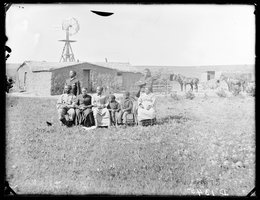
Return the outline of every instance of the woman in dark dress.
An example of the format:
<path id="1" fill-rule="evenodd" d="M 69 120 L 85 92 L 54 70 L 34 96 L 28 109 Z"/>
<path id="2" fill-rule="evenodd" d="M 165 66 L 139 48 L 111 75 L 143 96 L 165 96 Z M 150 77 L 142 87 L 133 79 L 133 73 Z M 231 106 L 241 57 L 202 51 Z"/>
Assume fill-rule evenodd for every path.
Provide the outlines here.
<path id="1" fill-rule="evenodd" d="M 88 127 L 93 126 L 95 122 L 94 119 L 91 102 L 92 98 L 91 96 L 87 94 L 87 90 L 86 88 L 82 88 L 82 94 L 79 95 L 76 100 L 75 105 L 76 116 L 75 119 L 75 125 L 82 125 Z"/>

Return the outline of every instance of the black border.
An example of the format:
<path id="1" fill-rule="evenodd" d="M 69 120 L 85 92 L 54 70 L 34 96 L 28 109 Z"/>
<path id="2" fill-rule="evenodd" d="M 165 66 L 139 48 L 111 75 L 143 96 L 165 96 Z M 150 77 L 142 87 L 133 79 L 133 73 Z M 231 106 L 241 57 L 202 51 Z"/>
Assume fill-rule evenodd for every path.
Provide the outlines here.
<path id="1" fill-rule="evenodd" d="M 67 4 L 84 4 L 88 3 L 95 4 L 152 4 L 201 4 L 199 5 L 208 4 L 215 4 L 213 5 L 221 4 L 226 5 L 230 4 L 245 5 L 254 5 L 255 7 L 256 31 L 255 35 L 256 39 L 255 46 L 255 56 L 256 54 L 255 63 L 255 75 L 257 78 L 258 67 L 259 61 L 257 47 L 259 47 L 259 41 L 257 37 L 258 29 L 257 22 L 259 22 L 258 18 L 259 16 L 259 6 L 256 0 L 243 0 L 245 1 L 237 0 L 231 0 L 225 1 L 221 0 L 193 1 L 186 1 L 188 0 L 180 1 L 143 1 L 100 1 L 102 0 L 88 1 L 78 0 L 74 2 L 66 0 L 61 2 L 59 1 L 12 1 L 12 3 L 21 3 L 25 4 L 40 3 L 54 4 L 58 3 Z M 0 109 L 4 120 L 1 120 L 0 124 L 1 123 L 0 127 L 4 129 L 4 133 L 6 133 L 5 127 L 6 121 L 6 109 L 5 76 L 6 72 L 5 65 L 5 48 L 4 50 L 6 40 L 5 39 L 5 9 L 3 3 L 1 3 L 1 9 L 0 11 L 1 17 L 0 30 L 4 30 L 1 35 L 1 49 L 2 47 L 1 56 L 1 70 L 0 75 L 2 84 L 0 84 L 1 90 L 1 98 L 2 100 L 0 104 L 1 108 Z M 136 198 L 140 197 L 147 198 L 170 198 L 174 197 L 181 198 L 197 198 L 197 196 L 192 196 L 160 195 L 112 195 L 106 194 L 72 195 L 21 195 L 20 196 L 18 192 L 17 196 L 2 196 L 8 198 L 34 198 L 36 197 L 51 198 L 55 197 L 56 198 L 60 197 L 73 198 L 73 199 L 83 197 L 91 198 L 102 197 L 108 197 L 127 198 L 131 197 Z M 5 148 L 6 142 L 5 138 L 5 134 L 1 133 L 1 139 L 0 139 L 2 143 L 1 148 L 1 157 L 3 162 L 0 162 L 1 168 L 1 184 L 2 188 L 1 194 L 3 194 L 4 189 L 5 175 L 6 177 L 5 158 L 6 160 L 5 153 L 6 149 Z M 257 162 L 255 168 L 256 174 L 255 187 L 256 185 L 255 197 L 258 196 L 258 190 L 259 186 L 257 184 L 258 176 L 256 168 Z M 255 114 L 257 120 L 257 107 L 255 103 Z M 244 198 L 243 196 L 237 197 L 228 196 L 228 198 Z M 257 97 L 257 88 L 256 91 L 255 101 L 256 103 Z M 257 134 L 255 134 L 255 143 L 257 140 Z M 218 196 L 210 197 L 208 198 L 218 198 Z M 202 196 L 198 198 L 206 198 L 208 197 Z M 256 157 L 258 155 L 256 150 Z M 12 54 L 9 55 L 12 56 Z M 257 125 L 256 128 L 257 131 Z"/>

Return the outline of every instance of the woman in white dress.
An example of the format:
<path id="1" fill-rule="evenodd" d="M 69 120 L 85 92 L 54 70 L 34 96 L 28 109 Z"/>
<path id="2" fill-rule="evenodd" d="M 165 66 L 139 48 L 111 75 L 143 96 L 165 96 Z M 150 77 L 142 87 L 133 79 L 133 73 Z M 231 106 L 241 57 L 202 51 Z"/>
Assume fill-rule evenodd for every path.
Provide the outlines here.
<path id="1" fill-rule="evenodd" d="M 143 124 L 143 122 L 147 122 L 148 121 L 152 124 L 154 124 L 156 120 L 156 111 L 155 106 L 156 100 L 155 96 L 151 91 L 151 87 L 147 86 L 149 87 L 145 87 L 145 93 L 142 93 L 140 97 L 138 99 L 138 109 L 137 114 L 138 112 L 138 124 Z"/>
<path id="2" fill-rule="evenodd" d="M 99 127 L 109 127 L 110 125 L 110 114 L 108 109 L 107 108 L 108 102 L 109 104 L 107 96 L 103 95 L 103 88 L 99 86 L 97 88 L 97 93 L 92 96 L 92 103 L 93 107 L 92 107 L 95 123 L 96 128 Z"/>

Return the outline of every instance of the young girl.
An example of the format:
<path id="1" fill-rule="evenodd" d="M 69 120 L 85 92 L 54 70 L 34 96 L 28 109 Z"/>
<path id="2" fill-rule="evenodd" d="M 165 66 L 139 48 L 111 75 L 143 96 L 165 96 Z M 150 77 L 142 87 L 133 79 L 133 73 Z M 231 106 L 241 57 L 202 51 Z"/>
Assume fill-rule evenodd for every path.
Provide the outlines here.
<path id="1" fill-rule="evenodd" d="M 110 95 L 109 98 L 109 103 L 107 107 L 108 111 L 109 110 L 111 117 L 111 124 L 116 125 L 117 125 L 117 119 L 116 121 L 118 114 L 118 113 L 120 110 L 120 104 L 115 100 L 115 96 L 114 95 Z"/>

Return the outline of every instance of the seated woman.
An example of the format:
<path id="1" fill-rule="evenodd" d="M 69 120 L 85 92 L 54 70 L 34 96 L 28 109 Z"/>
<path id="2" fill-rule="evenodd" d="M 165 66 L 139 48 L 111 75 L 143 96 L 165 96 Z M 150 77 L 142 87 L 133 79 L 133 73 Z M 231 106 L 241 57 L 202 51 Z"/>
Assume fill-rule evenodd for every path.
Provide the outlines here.
<path id="1" fill-rule="evenodd" d="M 151 87 L 147 87 L 146 85 L 145 89 L 145 93 L 141 94 L 141 95 L 138 99 L 138 111 L 137 109 L 138 117 L 138 124 L 141 125 L 149 124 L 153 125 L 156 121 L 155 100 L 156 102 L 155 96 L 151 91 Z"/>
<path id="2" fill-rule="evenodd" d="M 86 88 L 82 88 L 82 94 L 78 95 L 77 99 L 76 97 L 75 106 L 74 104 L 76 114 L 75 121 L 75 125 L 82 125 L 86 127 L 89 127 L 94 125 L 94 118 L 92 110 L 91 100 L 92 98 L 91 96 L 87 94 L 87 90 Z"/>
<path id="3" fill-rule="evenodd" d="M 109 127 L 110 125 L 110 114 L 108 108 L 107 110 L 108 102 L 108 98 L 104 95 L 102 94 L 103 90 L 103 88 L 99 86 L 98 86 L 96 90 L 98 92 L 92 96 L 92 103 L 93 107 L 92 108 L 95 121 L 95 124 L 96 128 L 99 127 Z"/>

